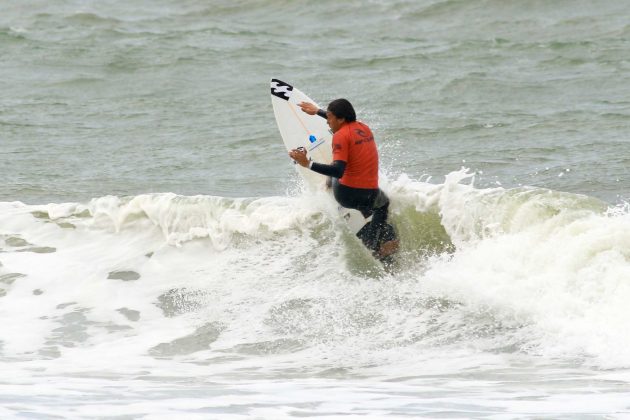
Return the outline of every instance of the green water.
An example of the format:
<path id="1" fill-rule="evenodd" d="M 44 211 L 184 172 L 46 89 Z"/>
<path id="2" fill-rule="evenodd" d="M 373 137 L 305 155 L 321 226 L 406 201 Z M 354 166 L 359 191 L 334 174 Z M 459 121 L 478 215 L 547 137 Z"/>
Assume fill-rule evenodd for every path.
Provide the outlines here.
<path id="1" fill-rule="evenodd" d="M 477 172 L 477 186 L 536 186 L 590 195 L 615 204 L 627 196 L 630 114 L 630 10 L 625 2 L 611 1 L 348 1 L 257 1 L 167 1 L 101 2 L 73 0 L 56 2 L 32 1 L 8 2 L 0 7 L 0 176 L 3 180 L 0 200 L 34 203 L 80 201 L 109 194 L 132 195 L 149 192 L 230 196 L 284 195 L 294 173 L 281 145 L 268 96 L 268 80 L 274 76 L 294 84 L 323 104 L 341 95 L 352 100 L 360 117 L 374 129 L 381 150 L 383 170 L 393 178 L 404 172 L 411 178 L 442 182 L 442 176 L 463 166 Z"/>

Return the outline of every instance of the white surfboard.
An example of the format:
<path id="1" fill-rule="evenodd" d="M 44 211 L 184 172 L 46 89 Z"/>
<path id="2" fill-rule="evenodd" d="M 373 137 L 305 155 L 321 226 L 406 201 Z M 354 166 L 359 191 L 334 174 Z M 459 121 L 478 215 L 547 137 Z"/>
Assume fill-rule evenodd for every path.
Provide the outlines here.
<path id="1" fill-rule="evenodd" d="M 305 113 L 296 105 L 302 102 L 308 102 L 316 104 L 317 103 L 295 87 L 277 79 L 271 79 L 271 99 L 277 124 L 287 151 L 301 147 L 307 149 L 307 156 L 317 163 L 332 164 L 332 134 L 325 119 L 317 115 L 312 116 Z M 364 218 L 360 212 L 356 210 L 339 207 L 340 215 L 348 224 L 353 233 L 357 233 L 369 220 Z M 326 177 L 299 165 L 295 165 L 298 171 L 311 189 L 325 188 Z M 334 199 L 330 190 L 331 199 Z"/>

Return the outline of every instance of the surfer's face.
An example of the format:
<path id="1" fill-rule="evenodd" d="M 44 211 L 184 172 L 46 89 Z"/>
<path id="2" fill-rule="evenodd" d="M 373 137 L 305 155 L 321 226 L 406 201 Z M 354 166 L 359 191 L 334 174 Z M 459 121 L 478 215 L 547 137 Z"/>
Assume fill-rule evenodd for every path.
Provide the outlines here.
<path id="1" fill-rule="evenodd" d="M 337 132 L 341 126 L 345 123 L 345 119 L 343 118 L 337 118 L 332 112 L 328 111 L 326 113 L 327 117 L 327 121 L 329 126 L 333 133 Z"/>

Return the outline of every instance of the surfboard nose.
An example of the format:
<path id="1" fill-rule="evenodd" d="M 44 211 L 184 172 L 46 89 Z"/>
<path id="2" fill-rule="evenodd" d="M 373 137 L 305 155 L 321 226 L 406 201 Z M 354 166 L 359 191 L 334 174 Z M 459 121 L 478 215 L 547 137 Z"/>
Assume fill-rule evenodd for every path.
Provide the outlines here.
<path id="1" fill-rule="evenodd" d="M 270 84 L 271 88 L 271 95 L 275 96 L 288 101 L 291 96 L 293 90 L 293 86 L 289 84 L 278 79 L 272 79 Z"/>

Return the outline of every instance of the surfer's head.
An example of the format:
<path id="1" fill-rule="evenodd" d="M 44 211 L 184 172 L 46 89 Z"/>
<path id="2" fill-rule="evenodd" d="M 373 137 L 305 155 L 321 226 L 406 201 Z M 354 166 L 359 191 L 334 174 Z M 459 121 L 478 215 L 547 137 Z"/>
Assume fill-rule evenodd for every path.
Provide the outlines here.
<path id="1" fill-rule="evenodd" d="M 356 121 L 356 114 L 354 109 L 352 105 L 348 100 L 342 98 L 331 101 L 328 106 L 327 111 L 332 112 L 338 119 L 343 119 L 347 122 L 351 122 Z"/>
<path id="2" fill-rule="evenodd" d="M 329 103 L 327 110 L 327 121 L 333 133 L 339 129 L 343 123 L 356 121 L 356 114 L 353 107 L 349 101 L 345 99 L 336 99 Z"/>

